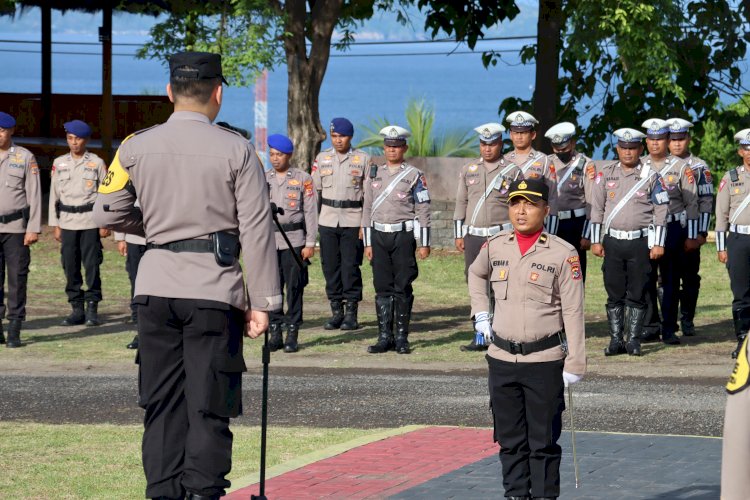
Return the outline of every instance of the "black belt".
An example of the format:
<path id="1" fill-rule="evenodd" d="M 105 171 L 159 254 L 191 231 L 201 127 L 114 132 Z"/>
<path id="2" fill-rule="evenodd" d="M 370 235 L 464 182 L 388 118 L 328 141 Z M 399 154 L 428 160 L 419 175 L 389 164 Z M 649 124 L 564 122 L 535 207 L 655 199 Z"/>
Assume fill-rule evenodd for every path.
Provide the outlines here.
<path id="1" fill-rule="evenodd" d="M 281 228 L 286 232 L 290 232 L 305 229 L 305 223 L 303 222 L 296 222 L 298 223 L 293 223 L 281 224 Z M 278 227 L 275 227 L 275 231 L 278 232 Z"/>
<path id="2" fill-rule="evenodd" d="M 364 205 L 361 200 L 333 200 L 322 198 L 322 204 L 328 206 L 336 208 L 360 208 Z"/>
<path id="3" fill-rule="evenodd" d="M 14 212 L 0 216 L 0 224 L 6 224 L 20 219 L 24 217 L 24 212 L 29 209 L 21 209 Z"/>
<path id="4" fill-rule="evenodd" d="M 75 213 L 84 213 L 93 211 L 94 206 L 93 202 L 85 205 L 75 206 L 65 205 L 61 203 L 57 202 L 56 207 L 60 212 Z"/>
<path id="5" fill-rule="evenodd" d="M 153 243 L 147 243 L 146 248 L 147 250 L 154 249 L 162 249 L 174 252 L 214 253 L 213 242 L 210 240 L 203 240 L 189 239 L 187 240 L 181 240 L 160 245 Z"/>
<path id="6" fill-rule="evenodd" d="M 542 351 L 561 345 L 561 339 L 563 330 L 543 339 L 531 342 L 522 343 L 508 340 L 495 336 L 493 339 L 493 344 L 499 348 L 513 355 L 526 355 Z"/>

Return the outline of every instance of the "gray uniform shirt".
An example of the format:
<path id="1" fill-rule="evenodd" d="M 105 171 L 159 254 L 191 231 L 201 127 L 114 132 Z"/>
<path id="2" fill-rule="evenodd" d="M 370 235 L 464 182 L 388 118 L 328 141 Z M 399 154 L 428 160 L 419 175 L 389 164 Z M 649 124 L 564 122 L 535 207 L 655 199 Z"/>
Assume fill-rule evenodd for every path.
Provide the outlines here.
<path id="1" fill-rule="evenodd" d="M 660 173 L 669 194 L 669 214 L 678 214 L 683 211 L 687 211 L 687 220 L 697 220 L 699 216 L 698 207 L 698 199 L 697 184 L 692 169 L 688 166 L 686 162 L 675 156 L 669 156 L 663 160 L 655 160 L 649 154 L 642 159 L 642 163 L 649 165 L 653 169 Z"/>
<path id="2" fill-rule="evenodd" d="M 595 166 L 592 160 L 584 155 L 574 151 L 569 163 L 563 163 L 555 153 L 548 156 L 554 166 L 556 175 L 558 211 L 569 211 L 579 209 L 586 209 L 587 219 L 590 213 L 591 196 L 596 174 Z"/>
<path id="3" fill-rule="evenodd" d="M 141 261 L 134 294 L 174 298 L 206 299 L 227 303 L 242 310 L 247 307 L 246 293 L 252 309 L 264 311 L 278 310 L 281 302 L 277 262 L 268 191 L 263 170 L 252 145 L 238 134 L 211 124 L 209 118 L 199 113 L 182 111 L 173 113 L 167 122 L 132 136 L 121 145 L 95 203 L 94 220 L 98 225 L 124 232 L 144 235 L 149 243 L 164 244 L 186 239 L 204 239 L 216 231 L 238 232 L 243 251 L 242 258 L 248 281 L 245 289 L 239 260 L 229 267 L 218 266 L 212 253 L 174 252 L 164 249 L 148 250 Z M 137 195 L 143 217 L 133 210 Z"/>
<path id="4" fill-rule="evenodd" d="M 7 215 L 28 207 L 30 213 L 27 225 L 22 218 L 4 224 L 0 223 L 0 233 L 41 233 L 41 209 L 42 197 L 38 166 L 34 155 L 25 148 L 12 144 L 8 151 L 0 151 L 0 215 Z"/>
<path id="5" fill-rule="evenodd" d="M 61 211 L 58 218 L 55 206 L 58 201 L 62 204 L 70 206 L 81 206 L 95 202 L 100 182 L 106 177 L 106 167 L 102 159 L 95 154 L 87 151 L 81 158 L 75 160 L 70 153 L 56 158 L 53 164 L 49 201 L 49 225 L 68 230 L 82 230 L 98 228 L 92 218 L 92 212 L 74 213 Z"/>
<path id="6" fill-rule="evenodd" d="M 332 147 L 316 155 L 311 172 L 315 187 L 321 197 L 325 200 L 363 202 L 363 183 L 366 177 L 370 161 L 369 155 L 359 149 L 353 149 L 344 155 L 343 159 L 339 159 L 339 155 Z M 341 208 L 329 206 L 323 204 L 319 216 L 319 225 L 329 227 L 359 227 L 362 222 L 362 207 Z"/>
<path id="7" fill-rule="evenodd" d="M 296 230 L 285 231 L 293 247 L 315 247 L 318 222 L 317 211 L 317 200 L 311 176 L 302 170 L 295 168 L 291 168 L 282 176 L 272 169 L 266 172 L 266 179 L 268 183 L 271 201 L 284 210 L 284 215 L 278 214 L 279 223 L 284 224 L 304 223 L 304 228 Z M 277 250 L 286 250 L 288 246 L 280 232 L 276 232 L 275 241 Z"/>
<path id="8" fill-rule="evenodd" d="M 544 179 L 549 188 L 549 199 L 548 204 L 550 208 L 550 216 L 557 216 L 558 208 L 556 184 L 557 186 L 557 178 L 555 169 L 547 155 L 536 151 L 532 148 L 528 154 L 521 155 L 514 151 L 510 151 L 504 155 L 504 160 L 508 163 L 514 163 L 519 167 L 525 179 Z"/>

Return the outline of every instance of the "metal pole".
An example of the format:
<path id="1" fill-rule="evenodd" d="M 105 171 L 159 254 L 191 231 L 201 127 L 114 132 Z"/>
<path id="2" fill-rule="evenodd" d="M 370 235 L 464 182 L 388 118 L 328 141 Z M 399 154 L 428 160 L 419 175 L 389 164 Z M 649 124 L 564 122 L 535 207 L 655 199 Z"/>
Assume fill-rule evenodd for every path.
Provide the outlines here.
<path id="1" fill-rule="evenodd" d="M 268 345 L 269 338 L 268 333 L 268 328 L 264 333 L 264 344 L 262 350 L 263 376 L 262 389 L 262 402 L 261 425 L 261 437 L 260 470 L 259 495 L 251 495 L 251 500 L 267 500 L 265 493 L 265 476 L 267 432 L 267 411 L 268 389 L 268 381 L 269 375 L 268 370 L 270 362 L 270 351 Z"/>
<path id="2" fill-rule="evenodd" d="M 569 384 L 568 388 L 568 396 L 570 413 L 571 429 L 571 435 L 573 455 L 574 468 L 575 482 L 575 488 L 578 489 L 579 487 L 579 470 L 577 458 L 576 441 L 575 433 L 574 416 L 573 400 L 572 393 L 572 389 Z"/>
<path id="3" fill-rule="evenodd" d="M 268 112 L 267 95 L 267 85 L 268 73 L 265 69 L 255 82 L 255 102 L 254 106 L 255 128 L 254 138 L 256 151 L 263 164 L 264 169 L 270 169 L 269 158 L 269 152 L 267 142 Z"/>

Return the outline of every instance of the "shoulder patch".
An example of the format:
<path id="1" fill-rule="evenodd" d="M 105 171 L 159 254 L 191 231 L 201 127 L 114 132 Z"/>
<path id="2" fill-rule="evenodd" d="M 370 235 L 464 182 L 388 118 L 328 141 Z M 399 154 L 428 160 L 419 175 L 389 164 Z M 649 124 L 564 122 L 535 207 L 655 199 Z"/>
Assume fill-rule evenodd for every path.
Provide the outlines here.
<path id="1" fill-rule="evenodd" d="M 100 184 L 98 192 L 102 194 L 109 194 L 124 189 L 130 180 L 128 174 L 122 166 L 120 159 L 120 149 L 118 149 L 111 165 L 110 165 L 106 175 Z M 128 140 L 142 131 L 139 131 L 125 138 L 121 145 L 125 144 Z"/>

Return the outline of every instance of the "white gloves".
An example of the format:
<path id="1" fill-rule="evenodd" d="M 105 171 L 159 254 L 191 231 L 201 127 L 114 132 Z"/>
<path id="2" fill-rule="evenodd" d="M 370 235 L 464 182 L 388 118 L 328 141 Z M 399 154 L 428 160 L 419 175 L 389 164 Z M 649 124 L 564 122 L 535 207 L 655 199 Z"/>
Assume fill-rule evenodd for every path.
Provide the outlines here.
<path id="1" fill-rule="evenodd" d="M 489 320 L 489 314 L 486 312 L 480 312 L 475 315 L 475 330 L 477 334 L 482 334 L 476 336 L 475 341 L 476 345 L 489 345 L 493 339 L 493 332 Z"/>
<path id="2" fill-rule="evenodd" d="M 578 382 L 582 379 L 582 375 L 578 375 L 571 373 L 567 372 L 563 370 L 563 375 L 564 387 L 567 387 Z"/>

